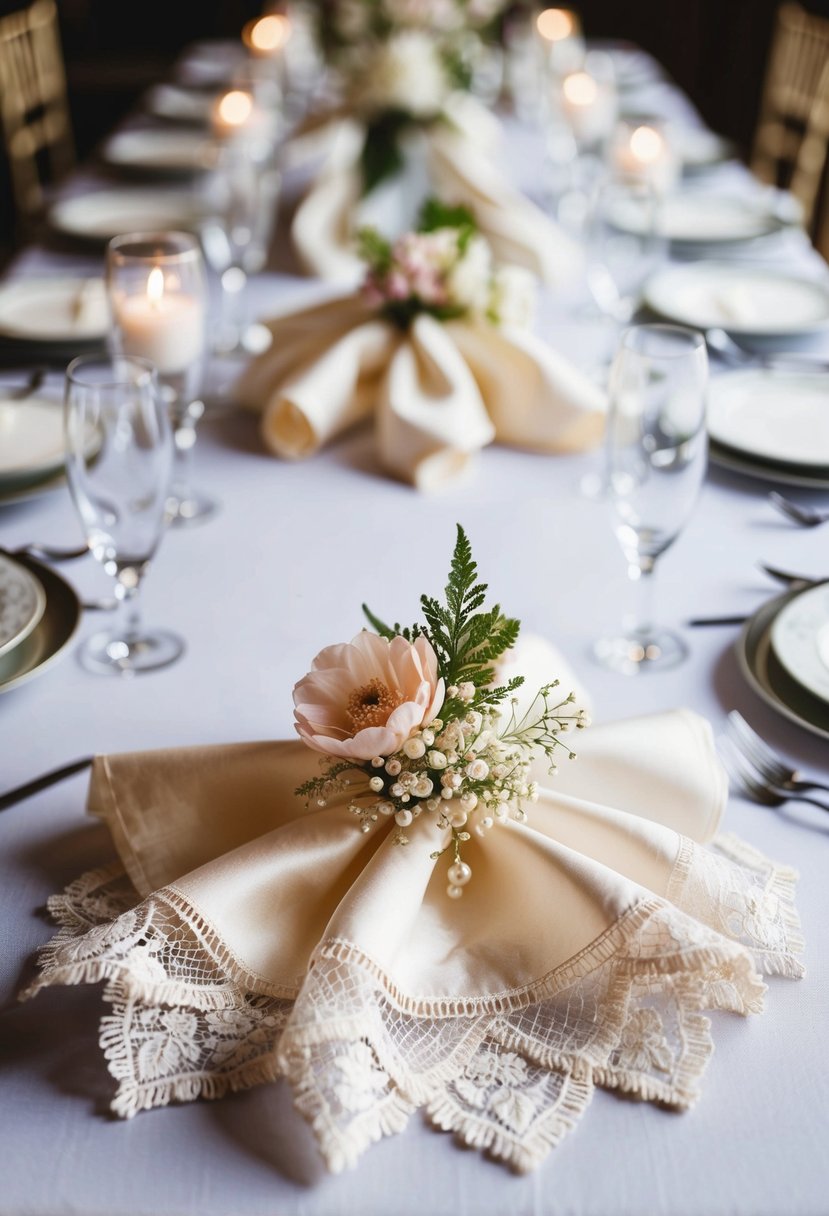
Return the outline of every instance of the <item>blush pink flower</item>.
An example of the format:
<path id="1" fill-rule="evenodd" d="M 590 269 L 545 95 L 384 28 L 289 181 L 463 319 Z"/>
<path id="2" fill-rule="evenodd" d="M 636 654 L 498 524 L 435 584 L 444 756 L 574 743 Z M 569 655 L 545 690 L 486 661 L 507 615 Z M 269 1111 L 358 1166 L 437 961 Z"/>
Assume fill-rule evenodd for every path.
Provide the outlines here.
<path id="1" fill-rule="evenodd" d="M 398 636 L 390 641 L 364 630 L 350 642 L 327 647 L 314 659 L 311 671 L 294 687 L 295 728 L 306 744 L 325 754 L 355 760 L 369 760 L 377 756 L 387 757 L 399 750 L 415 728 L 429 723 L 441 709 L 445 695 L 444 682 L 438 675 L 436 654 L 428 641 L 420 636 L 413 644 Z"/>

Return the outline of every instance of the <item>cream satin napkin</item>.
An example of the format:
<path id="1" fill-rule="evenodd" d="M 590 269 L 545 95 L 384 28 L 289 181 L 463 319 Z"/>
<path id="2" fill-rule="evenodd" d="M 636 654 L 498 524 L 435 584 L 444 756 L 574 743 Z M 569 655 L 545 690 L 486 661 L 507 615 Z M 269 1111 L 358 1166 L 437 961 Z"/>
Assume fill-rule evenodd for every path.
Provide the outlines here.
<path id="1" fill-rule="evenodd" d="M 474 877 L 459 901 L 446 895 L 446 860 L 430 856 L 447 842 L 430 815 L 414 820 L 406 847 L 395 846 L 392 823 L 382 817 L 365 833 L 346 810 L 346 795 L 306 810 L 293 788 L 315 770 L 314 757 L 301 743 L 258 743 L 97 758 L 88 806 L 108 824 L 123 866 L 83 876 L 50 906 L 65 928 L 42 954 L 42 974 L 28 994 L 50 984 L 104 981 L 112 1013 L 102 1021 L 101 1044 L 119 1088 L 112 1107 L 124 1116 L 175 1100 L 208 1097 L 285 1076 L 331 1170 L 351 1164 L 377 1138 L 401 1130 L 412 1111 L 423 1106 L 434 1124 L 524 1170 L 538 1164 L 585 1110 L 596 1085 L 682 1108 L 693 1104 L 712 1046 L 704 1009 L 760 1012 L 765 990 L 759 971 L 798 977 L 799 928 L 792 900 L 794 877 L 734 838 L 714 837 L 727 794 L 707 723 L 688 711 L 593 726 L 579 736 L 578 757 L 543 789 L 527 823 L 507 822 L 464 846 Z M 512 661 L 545 677 L 556 657 L 537 643 Z"/>
<path id="2" fill-rule="evenodd" d="M 301 138 L 291 157 L 295 162 L 306 151 L 325 152 L 322 165 L 295 212 L 290 232 L 299 258 L 307 273 L 345 285 L 355 285 L 363 271 L 354 240 L 357 229 L 370 223 L 394 238 L 411 226 L 411 220 L 425 197 L 435 194 L 448 204 L 464 204 L 474 209 L 479 230 L 488 239 L 499 261 L 527 267 L 548 285 L 563 286 L 576 280 L 582 264 L 581 250 L 559 225 L 507 182 L 497 164 L 497 149 L 502 134 L 497 120 L 473 99 L 454 94 L 444 109 L 442 120 L 423 130 L 411 132 L 403 143 L 404 169 L 363 197 L 360 158 L 367 132 L 358 118 L 333 115 L 325 136 L 319 128 Z"/>
<path id="3" fill-rule="evenodd" d="M 583 373 L 531 332 L 516 326 L 497 327 L 485 321 L 461 320 L 441 323 L 425 313 L 417 317 L 405 333 L 370 306 L 358 293 L 277 318 L 267 323 L 273 338 L 269 349 L 249 364 L 234 389 L 239 403 L 262 414 L 262 433 L 268 448 L 286 459 L 306 458 L 355 422 L 374 414 L 379 458 L 389 473 L 424 490 L 434 489 L 464 469 L 475 454 L 493 440 L 544 452 L 563 453 L 586 449 L 598 443 L 604 430 L 605 394 Z"/>

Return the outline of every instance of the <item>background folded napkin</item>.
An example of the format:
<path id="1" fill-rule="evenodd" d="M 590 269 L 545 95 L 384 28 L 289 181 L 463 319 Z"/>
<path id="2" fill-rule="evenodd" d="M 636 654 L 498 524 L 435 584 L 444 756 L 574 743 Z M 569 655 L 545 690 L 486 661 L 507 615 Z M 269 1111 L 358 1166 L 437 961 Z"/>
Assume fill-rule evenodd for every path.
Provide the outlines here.
<path id="1" fill-rule="evenodd" d="M 485 321 L 459 320 L 441 324 L 428 314 L 420 314 L 405 333 L 371 308 L 361 296 L 355 294 L 279 317 L 267 323 L 272 335 L 271 347 L 248 365 L 235 387 L 239 403 L 262 414 L 262 434 L 267 445 L 278 455 L 292 459 L 307 457 L 354 422 L 375 413 L 378 454 L 387 471 L 423 490 L 434 489 L 466 466 L 473 454 L 495 438 L 506 443 L 551 453 L 581 450 L 599 443 L 604 425 L 605 395 L 594 382 L 530 331 L 511 326 L 499 328 Z"/>
<path id="2" fill-rule="evenodd" d="M 411 229 L 424 198 L 435 194 L 448 204 L 465 204 L 473 210 L 481 234 L 489 241 L 498 261 L 524 266 L 549 285 L 560 286 L 573 282 L 579 274 L 583 257 L 576 243 L 531 201 L 507 183 L 491 156 L 500 138 L 498 121 L 472 98 L 452 97 L 441 120 L 424 130 L 414 129 L 400 141 L 404 164 L 402 170 L 363 196 L 360 158 L 367 131 L 357 117 L 334 116 L 325 143 L 319 130 L 302 138 L 293 154 L 294 161 L 306 149 L 327 149 L 321 167 L 293 216 L 291 233 L 298 256 L 307 273 L 351 287 L 360 281 L 363 269 L 353 241 L 359 227 L 374 226 L 392 239 Z"/>

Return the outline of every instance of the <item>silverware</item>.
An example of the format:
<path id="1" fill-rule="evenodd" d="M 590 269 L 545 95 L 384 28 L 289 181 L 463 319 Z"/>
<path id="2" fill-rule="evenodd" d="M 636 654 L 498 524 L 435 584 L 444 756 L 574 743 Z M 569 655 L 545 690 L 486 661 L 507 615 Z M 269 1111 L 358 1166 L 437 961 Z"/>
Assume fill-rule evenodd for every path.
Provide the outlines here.
<path id="1" fill-rule="evenodd" d="M 804 527 L 812 527 L 829 522 L 829 509 L 820 509 L 801 506 L 776 491 L 772 491 L 769 495 L 769 500 L 775 508 L 792 521 Z"/>
<path id="2" fill-rule="evenodd" d="M 725 626 L 738 625 L 744 623 L 749 617 L 745 615 L 734 615 L 730 616 L 720 616 L 693 618 L 687 621 L 688 627 Z"/>
<path id="3" fill-rule="evenodd" d="M 759 568 L 771 578 L 789 587 L 795 587 L 799 586 L 804 587 L 815 585 L 823 580 L 809 576 L 786 571 L 763 563 L 758 563 Z"/>
<path id="4" fill-rule="evenodd" d="M 777 807 L 789 801 L 805 802 L 829 812 L 829 805 L 806 793 L 778 786 L 763 779 L 741 752 L 736 749 L 728 736 L 720 736 L 717 741 L 719 754 L 730 779 L 748 798 L 762 805 Z"/>
<path id="5" fill-rule="evenodd" d="M 735 746 L 756 768 L 761 777 L 772 785 L 784 789 L 801 792 L 817 789 L 829 792 L 829 784 L 801 778 L 799 771 L 782 759 L 753 729 L 737 710 L 733 710 L 728 713 L 727 724 L 727 734 Z"/>
<path id="6" fill-rule="evenodd" d="M 20 547 L 16 552 L 19 555 L 28 555 L 40 560 L 59 562 L 73 560 L 87 555 L 90 551 L 87 545 L 74 549 L 58 548 L 33 542 Z"/>
<path id="7" fill-rule="evenodd" d="M 6 401 L 18 401 L 23 400 L 35 392 L 41 386 L 46 375 L 46 368 L 42 367 L 36 367 L 31 371 L 27 380 L 24 384 L 8 391 L 4 391 L 3 396 Z"/>
<path id="8" fill-rule="evenodd" d="M 71 763 L 61 768 L 53 770 L 0 796 L 0 811 L 4 810 L 52 785 L 81 771 L 91 766 L 94 757 L 90 756 Z"/>
<path id="9" fill-rule="evenodd" d="M 713 327 L 705 331 L 705 340 L 710 349 L 734 366 L 746 367 L 757 366 L 768 369 L 792 369 L 821 372 L 829 369 L 829 357 L 808 352 L 787 352 L 783 351 L 767 352 L 750 351 L 738 344 L 725 329 Z"/>

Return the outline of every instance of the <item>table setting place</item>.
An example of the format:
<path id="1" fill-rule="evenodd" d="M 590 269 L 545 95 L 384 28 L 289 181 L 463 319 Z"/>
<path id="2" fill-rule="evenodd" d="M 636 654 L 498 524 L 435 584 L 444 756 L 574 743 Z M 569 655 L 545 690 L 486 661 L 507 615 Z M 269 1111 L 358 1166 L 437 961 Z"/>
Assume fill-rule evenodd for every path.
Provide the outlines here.
<path id="1" fill-rule="evenodd" d="M 829 786 L 829 276 L 794 193 L 760 181 L 650 54 L 631 41 L 594 39 L 578 11 L 493 0 L 303 0 L 265 8 L 233 38 L 196 39 L 50 198 L 44 221 L 0 275 L 0 694 L 0 899 L 10 933 L 2 974 L 10 1172 L 0 1213 L 255 1213 L 578 1212 L 582 1216 L 815 1214 L 826 1201 L 820 1138 L 829 1098 L 822 1058 L 826 1012 L 817 954 L 826 931 Z"/>

